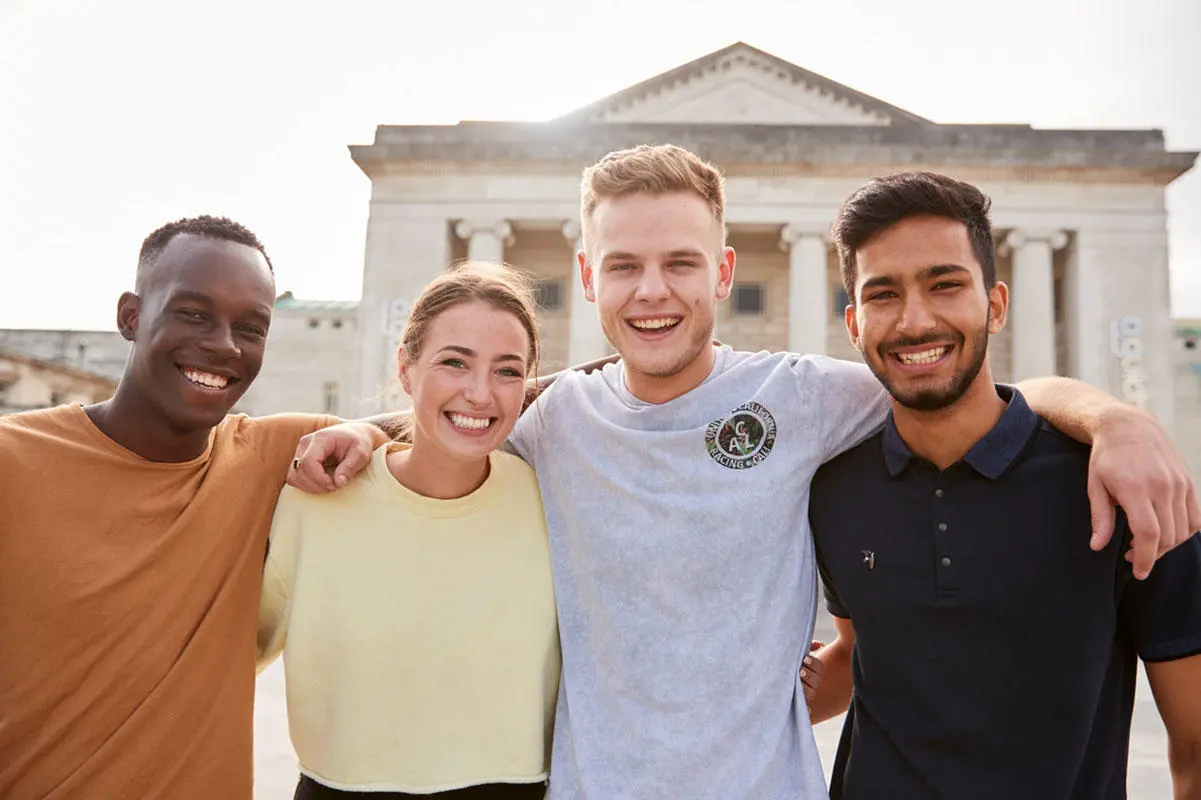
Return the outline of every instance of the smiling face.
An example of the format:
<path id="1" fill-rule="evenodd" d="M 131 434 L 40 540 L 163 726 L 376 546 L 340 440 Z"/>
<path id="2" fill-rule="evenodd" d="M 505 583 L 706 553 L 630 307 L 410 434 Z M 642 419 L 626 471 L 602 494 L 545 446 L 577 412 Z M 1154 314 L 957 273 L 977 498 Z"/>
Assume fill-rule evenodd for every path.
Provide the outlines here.
<path id="1" fill-rule="evenodd" d="M 452 461 L 462 465 L 481 462 L 508 437 L 522 410 L 531 341 L 519 317 L 481 301 L 472 301 L 450 306 L 430 322 L 424 334 L 420 353 L 401 355 L 400 375 L 403 387 L 413 400 L 413 458 L 432 458 L 435 463 Z"/>
<path id="2" fill-rule="evenodd" d="M 855 289 L 855 304 L 846 310 L 846 323 L 853 343 L 863 352 L 867 365 L 900 405 L 920 412 L 946 408 L 963 396 L 977 379 L 993 382 L 987 363 L 988 338 L 1002 329 L 1008 302 L 1007 287 L 998 281 L 991 289 L 985 287 L 982 268 L 974 254 L 966 227 L 961 222 L 943 217 L 922 215 L 905 218 L 872 237 L 854 253 L 858 271 Z"/>
<path id="3" fill-rule="evenodd" d="M 139 279 L 137 294 L 124 294 L 118 306 L 118 323 L 122 333 L 133 342 L 130 361 L 121 383 L 172 428 L 181 432 L 210 428 L 220 422 L 250 386 L 261 367 L 274 299 L 274 279 L 262 255 L 254 248 L 220 239 L 192 234 L 180 234 L 173 238 Z"/>
<path id="4" fill-rule="evenodd" d="M 708 203 L 695 192 L 676 192 L 659 195 L 635 193 L 600 200 L 587 223 L 587 250 L 579 255 L 585 297 L 597 303 L 602 329 L 622 358 L 631 390 L 641 397 L 648 388 L 657 402 L 682 394 L 700 383 L 712 368 L 712 340 L 717 301 L 729 296 L 734 270 L 734 250 L 722 246 L 722 230 Z"/>

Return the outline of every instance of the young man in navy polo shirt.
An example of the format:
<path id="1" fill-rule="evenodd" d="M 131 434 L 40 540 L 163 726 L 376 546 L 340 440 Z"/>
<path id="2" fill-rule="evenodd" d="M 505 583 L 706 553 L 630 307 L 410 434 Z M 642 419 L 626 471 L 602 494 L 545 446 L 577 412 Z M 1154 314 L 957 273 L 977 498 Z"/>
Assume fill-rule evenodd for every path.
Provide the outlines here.
<path id="1" fill-rule="evenodd" d="M 996 278 L 988 198 L 971 185 L 929 173 L 907 173 L 873 181 L 849 198 L 834 225 L 845 285 L 852 302 L 845 315 L 850 337 L 892 398 L 892 410 L 882 431 L 822 467 L 813 482 L 810 516 L 838 638 L 819 654 L 826 667 L 812 713 L 814 723 L 850 708 L 834 770 L 830 796 L 835 800 L 934 798 L 1125 798 L 1126 767 L 1137 666 L 1141 657 L 1166 727 L 1176 798 L 1201 798 L 1201 539 L 1196 536 L 1160 559 L 1147 581 L 1136 581 L 1124 552 L 1130 535 L 1116 535 L 1100 553 L 1083 546 L 1090 530 L 1087 474 L 1090 450 L 1037 418 L 1016 389 L 993 385 L 987 343 L 1004 325 L 1009 292 Z"/>

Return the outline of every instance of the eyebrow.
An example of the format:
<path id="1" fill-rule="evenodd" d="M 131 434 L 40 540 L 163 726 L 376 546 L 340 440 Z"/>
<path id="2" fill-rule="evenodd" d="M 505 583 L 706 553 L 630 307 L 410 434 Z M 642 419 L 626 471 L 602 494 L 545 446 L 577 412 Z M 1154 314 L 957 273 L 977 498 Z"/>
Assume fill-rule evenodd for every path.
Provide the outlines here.
<path id="1" fill-rule="evenodd" d="M 683 248 L 669 251 L 663 255 L 669 258 L 680 258 L 684 257 L 695 258 L 703 258 L 705 254 L 701 250 L 692 248 Z M 621 251 L 616 251 L 603 254 L 602 261 L 623 260 L 639 260 L 640 256 L 632 253 Z"/>
<path id="2" fill-rule="evenodd" d="M 965 266 L 954 264 L 940 264 L 924 268 L 917 273 L 917 280 L 927 280 L 952 274 L 965 273 L 971 273 Z M 860 288 L 861 292 L 876 288 L 897 286 L 899 282 L 890 274 L 869 279 Z"/>
<path id="3" fill-rule="evenodd" d="M 450 351 L 455 352 L 468 357 L 474 357 L 478 354 L 469 348 L 455 345 L 449 345 L 442 348 L 439 353 Z M 495 358 L 494 361 L 515 361 L 524 363 L 525 359 L 521 356 L 516 354 L 503 354 Z"/>
<path id="4" fill-rule="evenodd" d="M 168 302 L 172 304 L 179 302 L 195 302 L 211 308 L 214 304 L 213 299 L 205 294 L 189 290 L 179 290 L 170 296 Z M 271 312 L 262 306 L 249 310 L 246 314 L 265 324 L 271 323 Z"/>

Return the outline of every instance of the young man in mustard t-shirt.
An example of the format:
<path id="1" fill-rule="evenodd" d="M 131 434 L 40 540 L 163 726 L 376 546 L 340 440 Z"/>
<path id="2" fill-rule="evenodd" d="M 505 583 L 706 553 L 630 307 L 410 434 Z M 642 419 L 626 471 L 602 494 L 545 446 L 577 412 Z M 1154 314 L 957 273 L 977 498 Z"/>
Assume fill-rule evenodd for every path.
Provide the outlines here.
<path id="1" fill-rule="evenodd" d="M 113 398 L 89 407 L 65 406 L 0 418 L 0 798 L 251 798 L 256 616 L 269 522 L 298 437 L 339 420 L 324 416 L 284 415 L 257 419 L 227 415 L 260 371 L 275 292 L 272 266 L 255 234 L 230 220 L 202 217 L 169 224 L 148 236 L 140 253 L 135 292 L 122 295 L 118 304 L 117 326 L 133 349 Z M 362 424 L 345 426 L 358 434 L 363 463 L 382 435 Z"/>

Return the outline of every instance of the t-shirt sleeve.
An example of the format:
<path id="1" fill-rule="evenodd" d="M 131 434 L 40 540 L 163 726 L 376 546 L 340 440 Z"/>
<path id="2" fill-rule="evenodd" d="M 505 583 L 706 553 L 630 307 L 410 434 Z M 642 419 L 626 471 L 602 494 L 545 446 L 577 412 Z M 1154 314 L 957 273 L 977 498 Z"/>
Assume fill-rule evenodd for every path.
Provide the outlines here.
<path id="1" fill-rule="evenodd" d="M 865 365 L 823 356 L 804 356 L 800 362 L 807 362 L 802 378 L 807 384 L 807 390 L 815 392 L 817 399 L 818 428 L 821 433 L 823 463 L 860 443 L 884 423 L 889 409 L 889 397 L 884 388 Z"/>
<path id="2" fill-rule="evenodd" d="M 305 435 L 329 426 L 341 423 L 341 419 L 328 415 L 315 415 L 286 413 L 251 419 L 248 423 L 255 434 L 255 447 L 260 457 L 268 467 L 274 471 L 280 485 L 284 483 L 299 440 Z"/>
<path id="3" fill-rule="evenodd" d="M 502 449 L 521 458 L 532 467 L 536 467 L 537 445 L 541 438 L 544 427 L 544 418 L 556 389 L 564 376 L 560 376 L 555 383 L 546 389 L 521 415 Z"/>
<path id="4" fill-rule="evenodd" d="M 1141 659 L 1146 662 L 1171 661 L 1201 653 L 1201 534 L 1194 534 L 1191 538 L 1160 558 L 1147 579 L 1142 581 L 1129 579 L 1122 592 L 1119 609 L 1123 629 L 1134 643 Z M 1123 561 L 1121 567 L 1129 571 L 1130 566 Z"/>

